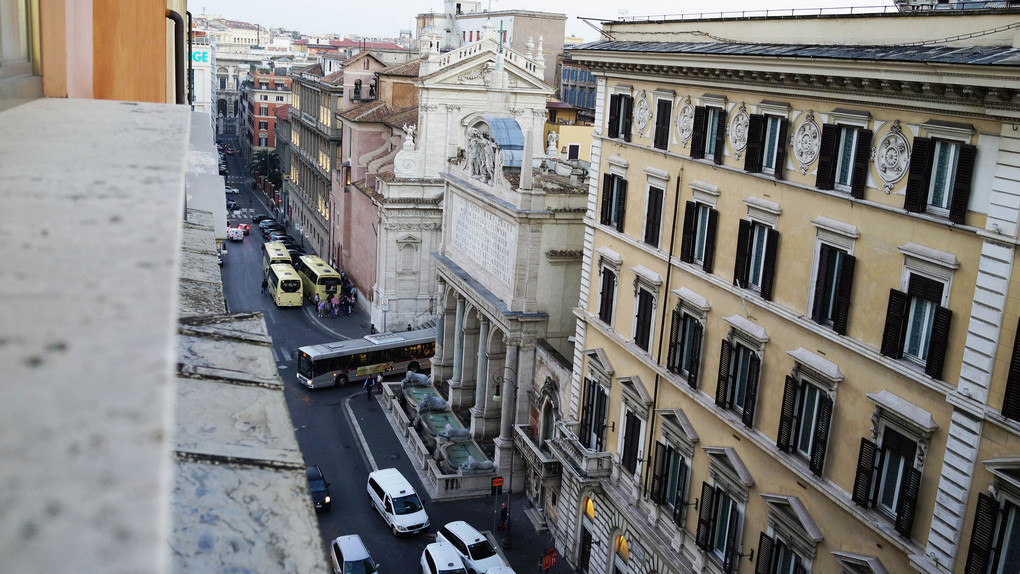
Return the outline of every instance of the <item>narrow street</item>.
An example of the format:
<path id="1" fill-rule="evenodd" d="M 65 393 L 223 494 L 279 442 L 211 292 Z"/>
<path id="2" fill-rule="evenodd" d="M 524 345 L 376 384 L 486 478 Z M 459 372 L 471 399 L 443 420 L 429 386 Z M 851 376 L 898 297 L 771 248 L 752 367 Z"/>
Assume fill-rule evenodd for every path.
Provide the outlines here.
<path id="1" fill-rule="evenodd" d="M 464 520 L 486 535 L 494 533 L 497 508 L 507 497 L 492 497 L 437 503 L 431 502 L 375 395 L 369 400 L 359 385 L 310 391 L 296 382 L 293 355 L 300 346 L 363 336 L 370 328 L 368 313 L 361 309 L 339 318 L 319 318 L 309 304 L 299 308 L 277 308 L 268 297 L 259 294 L 262 278 L 261 247 L 264 241 L 255 225 L 243 242 L 228 242 L 222 270 L 224 293 L 230 311 L 262 311 L 273 340 L 273 347 L 293 425 L 307 465 L 319 465 L 330 484 L 332 509 L 318 514 L 324 549 L 338 535 L 359 534 L 383 572 L 419 572 L 419 560 L 425 545 L 435 540 L 435 531 L 449 521 Z M 412 483 L 424 501 L 432 526 L 426 533 L 395 539 L 382 519 L 368 504 L 365 479 L 371 470 L 396 466 Z M 513 498 L 512 533 L 513 550 L 501 550 L 502 532 L 490 537 L 517 573 L 540 571 L 540 559 L 553 540 L 548 533 L 537 533 L 523 512 L 528 503 L 519 485 Z M 240 154 L 227 155 L 228 170 L 227 185 L 240 189 L 240 194 L 232 196 L 241 208 L 228 222 L 233 226 L 241 222 L 251 223 L 251 214 L 269 214 L 266 198 L 252 192 L 250 177 L 245 177 Z M 566 564 L 561 561 L 547 572 L 570 572 Z M 238 149 L 234 136 L 223 136 L 226 146 Z"/>

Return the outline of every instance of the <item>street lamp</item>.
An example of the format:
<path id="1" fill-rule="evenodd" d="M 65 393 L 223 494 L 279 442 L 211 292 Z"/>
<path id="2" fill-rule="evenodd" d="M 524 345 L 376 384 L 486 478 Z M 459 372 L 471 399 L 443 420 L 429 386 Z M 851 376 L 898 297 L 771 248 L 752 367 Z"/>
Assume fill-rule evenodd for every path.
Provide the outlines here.
<path id="1" fill-rule="evenodd" d="M 509 472 L 507 494 L 507 519 L 505 527 L 505 532 L 502 544 L 502 548 L 507 551 L 512 550 L 511 520 L 512 500 L 512 485 L 514 458 L 515 451 L 514 442 L 514 425 L 516 417 L 517 394 L 519 384 L 517 380 L 517 372 L 512 368 L 504 366 L 504 370 L 512 373 L 513 395 L 513 405 L 511 425 L 510 448 L 510 457 Z M 493 375 L 495 390 L 493 398 L 493 402 L 501 402 L 502 398 L 501 394 L 503 385 L 506 381 L 502 374 L 498 373 Z"/>

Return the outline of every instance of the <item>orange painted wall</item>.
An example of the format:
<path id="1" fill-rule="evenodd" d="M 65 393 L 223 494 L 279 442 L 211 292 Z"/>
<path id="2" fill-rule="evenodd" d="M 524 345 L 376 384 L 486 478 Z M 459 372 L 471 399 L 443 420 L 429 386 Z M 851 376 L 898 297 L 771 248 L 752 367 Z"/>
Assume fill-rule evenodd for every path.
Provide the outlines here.
<path id="1" fill-rule="evenodd" d="M 167 102 L 167 83 L 168 68 L 172 68 L 172 53 L 168 53 L 168 30 L 172 30 L 173 22 L 165 17 L 167 0 L 93 0 L 93 92 L 94 98 L 154 102 Z"/>

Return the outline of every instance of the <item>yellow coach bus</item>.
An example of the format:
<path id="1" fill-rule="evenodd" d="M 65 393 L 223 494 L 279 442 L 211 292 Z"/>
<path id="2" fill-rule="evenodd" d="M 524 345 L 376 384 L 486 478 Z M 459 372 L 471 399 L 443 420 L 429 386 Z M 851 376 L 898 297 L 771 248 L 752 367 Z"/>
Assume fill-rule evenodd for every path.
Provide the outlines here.
<path id="1" fill-rule="evenodd" d="M 268 286 L 269 294 L 273 299 L 277 306 L 282 307 L 295 306 L 300 307 L 303 301 L 301 280 L 291 264 L 281 263 L 269 265 Z"/>
<path id="2" fill-rule="evenodd" d="M 326 301 L 337 295 L 341 281 L 340 274 L 319 257 L 314 255 L 305 255 L 300 257 L 294 266 L 302 281 L 305 296 L 310 300 L 314 300 L 316 293 L 321 300 Z"/>
<path id="3" fill-rule="evenodd" d="M 268 242 L 263 244 L 263 258 L 264 276 L 268 278 L 271 265 L 281 263 L 291 265 L 292 259 L 286 247 L 281 242 Z"/>

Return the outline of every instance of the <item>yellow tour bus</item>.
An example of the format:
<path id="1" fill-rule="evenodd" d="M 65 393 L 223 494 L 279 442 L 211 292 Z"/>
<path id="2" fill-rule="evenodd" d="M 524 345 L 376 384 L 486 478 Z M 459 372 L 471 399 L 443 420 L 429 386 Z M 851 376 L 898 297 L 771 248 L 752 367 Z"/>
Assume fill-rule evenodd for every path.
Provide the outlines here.
<path id="1" fill-rule="evenodd" d="M 291 265 L 292 259 L 286 247 L 281 242 L 268 242 L 263 244 L 263 258 L 264 276 L 268 277 L 271 265 L 281 263 Z"/>
<path id="2" fill-rule="evenodd" d="M 301 306 L 303 302 L 301 280 L 291 264 L 281 263 L 270 265 L 268 279 L 268 292 L 278 307 Z"/>
<path id="3" fill-rule="evenodd" d="M 314 300 L 316 293 L 321 301 L 327 301 L 337 295 L 341 281 L 340 274 L 319 257 L 314 255 L 305 255 L 298 258 L 294 266 L 302 280 L 305 296 L 310 300 Z"/>

